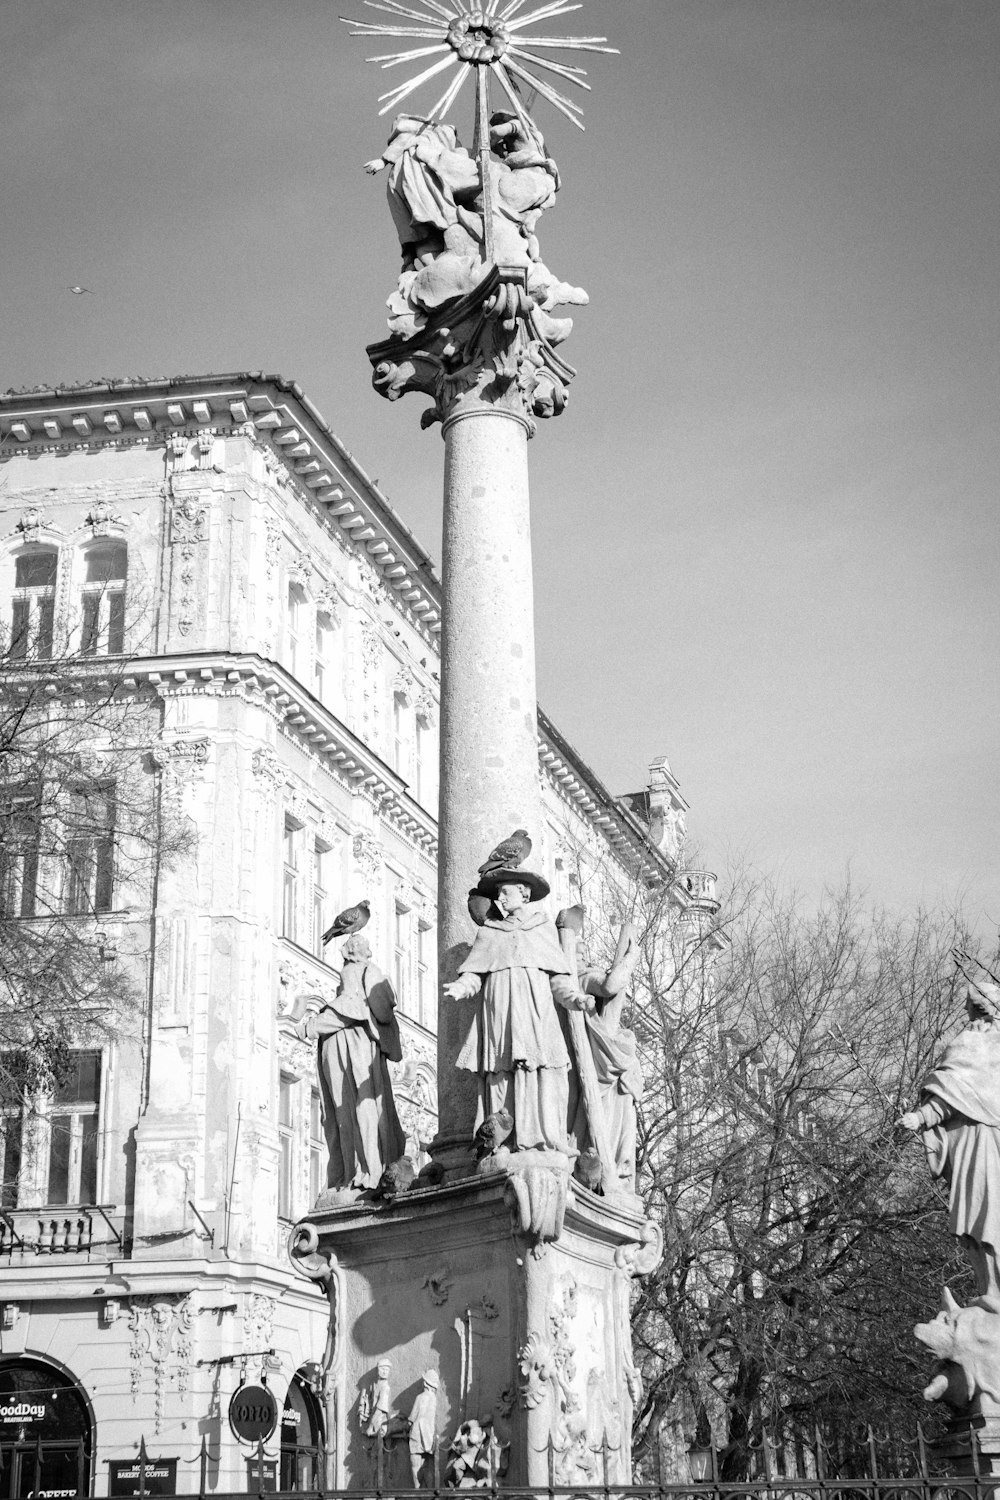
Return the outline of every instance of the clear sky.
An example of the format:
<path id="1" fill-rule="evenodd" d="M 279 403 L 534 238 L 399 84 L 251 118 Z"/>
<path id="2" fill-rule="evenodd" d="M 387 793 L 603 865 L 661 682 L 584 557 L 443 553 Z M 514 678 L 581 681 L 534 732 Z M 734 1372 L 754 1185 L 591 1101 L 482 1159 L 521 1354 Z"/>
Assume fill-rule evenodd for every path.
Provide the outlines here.
<path id="1" fill-rule="evenodd" d="M 693 835 L 716 868 L 737 848 L 815 892 L 851 865 L 857 882 L 894 907 L 961 894 L 988 931 L 1000 920 L 997 538 L 1000 186 L 1000 4 L 995 0 L 591 0 L 550 30 L 608 34 L 623 56 L 592 59 L 583 136 L 543 103 L 535 112 L 563 174 L 563 193 L 540 225 L 543 256 L 557 274 L 591 292 L 564 353 L 580 370 L 566 415 L 543 425 L 531 447 L 540 702 L 615 792 L 643 786 L 649 759 L 666 752 L 689 800 Z M 375 96 L 396 80 L 362 61 L 384 47 L 352 38 L 337 14 L 366 14 L 359 0 L 0 0 L 3 40 L 0 388 L 108 376 L 261 369 L 297 379 L 435 556 L 439 555 L 441 437 L 418 431 L 419 397 L 391 406 L 371 392 L 364 344 L 379 338 L 399 255 L 380 180 L 360 171 L 386 139 Z"/>

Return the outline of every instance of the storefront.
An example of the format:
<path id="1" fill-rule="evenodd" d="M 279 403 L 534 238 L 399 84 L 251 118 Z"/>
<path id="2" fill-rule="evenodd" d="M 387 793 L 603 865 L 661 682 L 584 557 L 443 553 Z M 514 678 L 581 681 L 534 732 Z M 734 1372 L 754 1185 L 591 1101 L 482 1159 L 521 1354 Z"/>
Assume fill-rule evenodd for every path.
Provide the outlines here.
<path id="1" fill-rule="evenodd" d="M 280 1489 L 285 1490 L 315 1490 L 322 1485 L 323 1438 L 319 1404 L 311 1387 L 301 1374 L 296 1374 L 290 1383 L 280 1420 Z"/>
<path id="2" fill-rule="evenodd" d="M 90 1495 L 93 1434 L 87 1398 L 78 1384 L 59 1368 L 37 1359 L 0 1360 L 0 1500 L 26 1500 L 30 1495 L 39 1500 L 68 1500 L 72 1497 Z"/>

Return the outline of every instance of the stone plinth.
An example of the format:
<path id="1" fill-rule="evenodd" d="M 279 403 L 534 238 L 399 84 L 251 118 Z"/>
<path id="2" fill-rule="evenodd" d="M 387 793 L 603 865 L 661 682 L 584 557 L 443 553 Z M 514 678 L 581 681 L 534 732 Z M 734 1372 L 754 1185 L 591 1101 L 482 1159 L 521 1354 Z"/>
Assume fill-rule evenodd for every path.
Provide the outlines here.
<path id="1" fill-rule="evenodd" d="M 639 1379 L 630 1355 L 629 1286 L 632 1275 L 653 1269 L 661 1251 L 658 1231 L 629 1207 L 607 1203 L 541 1162 L 541 1153 L 523 1153 L 516 1166 L 401 1196 L 391 1204 L 362 1202 L 316 1215 L 292 1233 L 292 1258 L 307 1275 L 325 1283 L 331 1303 L 331 1339 L 327 1351 L 331 1459 L 328 1476 L 338 1487 L 369 1488 L 380 1476 L 383 1489 L 411 1484 L 405 1421 L 392 1419 L 381 1459 L 377 1440 L 365 1434 L 379 1360 L 389 1359 L 392 1412 L 408 1418 L 427 1368 L 438 1372 L 438 1473 L 445 1483 L 451 1445 L 462 1422 L 494 1423 L 507 1484 L 604 1483 L 631 1482 L 630 1428 Z M 422 1482 L 433 1484 L 433 1465 L 428 1461 Z"/>

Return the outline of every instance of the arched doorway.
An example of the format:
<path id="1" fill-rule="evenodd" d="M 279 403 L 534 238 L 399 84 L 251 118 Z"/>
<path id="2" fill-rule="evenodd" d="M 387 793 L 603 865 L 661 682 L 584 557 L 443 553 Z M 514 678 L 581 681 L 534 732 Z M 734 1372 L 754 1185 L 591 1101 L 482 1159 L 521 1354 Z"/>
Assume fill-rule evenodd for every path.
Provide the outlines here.
<path id="1" fill-rule="evenodd" d="M 300 1371 L 291 1380 L 281 1416 L 280 1431 L 280 1489 L 287 1491 L 318 1490 L 323 1482 L 323 1428 L 319 1403 L 304 1373 Z"/>
<path id="2" fill-rule="evenodd" d="M 42 1500 L 64 1500 L 90 1494 L 93 1441 L 91 1418 L 83 1391 L 70 1376 L 44 1361 L 27 1358 L 0 1360 L 0 1500 L 26 1500 L 30 1495 Z"/>

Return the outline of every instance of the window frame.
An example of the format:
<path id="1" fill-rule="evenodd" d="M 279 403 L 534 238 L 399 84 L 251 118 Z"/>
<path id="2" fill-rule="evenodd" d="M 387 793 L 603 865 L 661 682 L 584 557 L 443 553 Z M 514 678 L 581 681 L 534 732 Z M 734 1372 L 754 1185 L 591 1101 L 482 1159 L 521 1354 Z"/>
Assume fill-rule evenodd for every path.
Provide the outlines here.
<path id="1" fill-rule="evenodd" d="M 60 561 L 59 548 L 51 543 L 32 543 L 13 554 L 14 580 L 11 597 L 11 623 L 8 655 L 15 660 L 27 659 L 33 655 L 39 660 L 51 660 L 54 654 L 55 608 Z M 19 564 L 40 557 L 52 558 L 51 578 L 43 583 L 17 583 Z M 23 617 L 18 624 L 18 615 Z"/>
<path id="2" fill-rule="evenodd" d="M 80 636 L 80 653 L 87 657 L 123 655 L 125 650 L 125 605 L 128 583 L 129 553 L 128 545 L 122 538 L 99 538 L 81 549 L 83 576 L 80 586 L 81 615 Z M 87 577 L 92 559 L 103 553 L 123 556 L 124 564 L 121 574 L 92 580 Z"/>

